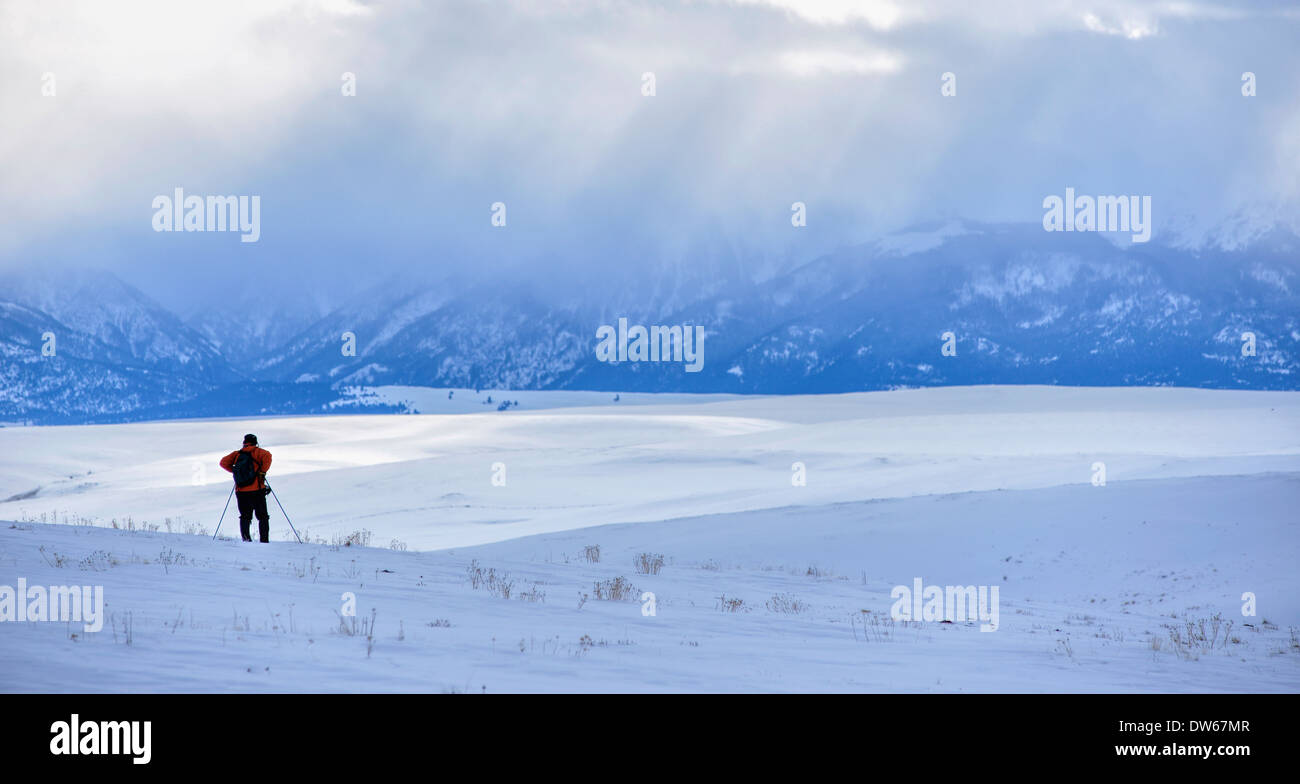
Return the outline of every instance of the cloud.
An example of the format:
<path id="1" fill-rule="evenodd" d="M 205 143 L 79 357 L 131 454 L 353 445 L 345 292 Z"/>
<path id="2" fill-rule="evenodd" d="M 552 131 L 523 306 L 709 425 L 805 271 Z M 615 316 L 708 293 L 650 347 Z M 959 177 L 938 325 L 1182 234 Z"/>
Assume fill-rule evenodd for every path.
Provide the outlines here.
<path id="1" fill-rule="evenodd" d="M 901 69 L 902 61 L 899 56 L 888 53 L 879 53 L 868 55 L 838 51 L 823 51 L 791 51 L 782 53 L 778 61 L 782 69 L 799 76 L 812 76 L 825 73 L 836 74 L 855 74 L 894 73 Z"/>
<path id="2" fill-rule="evenodd" d="M 309 4 L 284 0 L 233 0 L 219 4 L 186 4 L 157 0 L 126 3 L 72 2 L 58 5 L 17 0 L 0 6 L 0 71 L 8 75 L 0 89 L 7 117 L 0 135 L 0 161 L 8 174 L 0 188 L 0 209 L 34 230 L 51 229 L 64 232 L 77 223 L 139 212 L 126 202 L 133 183 L 191 182 L 237 184 L 254 176 L 294 130 L 297 113 L 328 88 L 321 67 L 350 46 L 340 22 L 368 17 L 368 8 L 342 0 Z M 48 83 L 54 95 L 42 94 Z"/>
<path id="3" fill-rule="evenodd" d="M 863 22 L 879 30 L 889 30 L 898 25 L 905 15 L 904 6 L 888 0 L 734 0 L 739 5 L 767 5 L 814 23 L 841 25 L 856 22 Z"/>
<path id="4" fill-rule="evenodd" d="M 1121 36 L 1133 40 L 1145 38 L 1158 33 L 1158 24 L 1152 21 L 1135 19 L 1124 19 L 1114 24 L 1104 22 L 1095 14 L 1086 12 L 1083 16 L 1083 24 L 1089 31 L 1109 35 Z"/>
<path id="5" fill-rule="evenodd" d="M 542 276 L 596 278 L 618 265 L 769 264 L 775 258 L 797 260 L 916 222 L 956 216 L 988 220 L 1038 220 L 1042 197 L 1070 185 L 1095 193 L 1151 193 L 1161 215 L 1185 211 L 1210 220 L 1249 203 L 1294 204 L 1296 194 L 1294 123 L 1300 99 L 1280 86 L 1300 65 L 1287 5 L 1096 2 L 1008 0 L 999 3 L 730 1 L 726 2 L 391 2 L 62 3 L 10 0 L 0 5 L 0 171 L 0 264 L 76 258 L 113 264 L 149 283 L 171 280 L 177 296 L 211 297 L 225 285 L 232 258 L 255 259 L 267 276 L 355 290 L 359 275 L 454 265 L 494 270 L 507 264 Z M 177 188 L 204 194 L 260 194 L 263 240 L 236 252 L 219 237 L 153 234 L 151 197 Z M 1246 67 L 1259 73 L 1259 97 L 1240 97 L 1238 76 Z M 809 228 L 792 233 L 788 211 L 795 200 L 809 205 Z M 492 233 L 488 209 L 497 200 L 508 204 L 509 229 Z M 956 73 L 957 96 L 940 96 L 940 75 Z M 356 97 L 339 92 L 344 71 L 356 75 Z M 40 95 L 45 72 L 57 77 L 57 96 Z M 655 74 L 656 95 L 641 94 L 646 72 Z"/>

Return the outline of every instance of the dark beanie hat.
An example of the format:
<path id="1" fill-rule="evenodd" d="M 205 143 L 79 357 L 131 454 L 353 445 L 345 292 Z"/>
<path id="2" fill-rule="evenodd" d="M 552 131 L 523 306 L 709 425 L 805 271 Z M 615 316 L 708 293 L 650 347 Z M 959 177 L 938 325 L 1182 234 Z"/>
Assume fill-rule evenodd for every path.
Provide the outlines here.
<path id="1" fill-rule="evenodd" d="M 257 436 L 251 433 L 244 436 L 244 444 L 251 444 L 256 445 L 258 442 Z"/>

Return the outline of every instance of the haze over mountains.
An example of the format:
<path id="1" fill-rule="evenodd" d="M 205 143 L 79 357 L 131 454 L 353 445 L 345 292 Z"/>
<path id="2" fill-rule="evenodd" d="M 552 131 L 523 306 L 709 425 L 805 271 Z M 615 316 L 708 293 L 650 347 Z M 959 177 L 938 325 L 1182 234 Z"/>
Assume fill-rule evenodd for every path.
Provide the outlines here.
<path id="1" fill-rule="evenodd" d="M 1300 387 L 1300 239 L 1291 229 L 1254 227 L 1248 236 L 1197 244 L 1154 242 L 1121 247 L 1094 233 L 1045 233 L 1039 225 L 932 224 L 835 252 L 755 281 L 717 262 L 641 278 L 615 269 L 604 283 L 494 275 L 470 266 L 434 280 L 388 279 L 337 302 L 313 291 L 250 289 L 244 301 L 214 303 L 181 316 L 106 271 L 9 273 L 0 289 L 0 419 L 11 422 L 70 423 L 173 417 L 317 412 L 360 386 L 397 385 L 498 389 L 576 389 L 649 392 L 814 393 L 965 384 L 1162 385 L 1216 388 L 1293 389 Z M 595 329 L 621 318 L 632 324 L 704 325 L 706 333 L 703 370 L 686 374 L 681 363 L 598 362 Z M 941 356 L 941 334 L 955 333 L 957 356 Z M 1242 333 L 1256 335 L 1255 356 L 1242 356 Z M 355 357 L 341 352 L 345 331 L 356 335 Z M 55 356 L 42 355 L 43 334 L 56 335 Z"/>

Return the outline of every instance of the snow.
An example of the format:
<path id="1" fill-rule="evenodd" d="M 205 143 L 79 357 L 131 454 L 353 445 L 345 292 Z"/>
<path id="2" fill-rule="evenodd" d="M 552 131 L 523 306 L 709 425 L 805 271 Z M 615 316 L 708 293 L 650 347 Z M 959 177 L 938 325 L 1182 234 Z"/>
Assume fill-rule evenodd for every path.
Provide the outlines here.
<path id="1" fill-rule="evenodd" d="M 39 489 L 35 497 L 0 503 L 0 557 L 0 585 L 104 585 L 109 620 L 98 634 L 64 623 L 0 623 L 0 691 L 1300 691 L 1300 592 L 1294 564 L 1300 556 L 1300 394 L 1275 392 L 1033 387 L 970 387 L 820 396 L 744 397 L 622 395 L 620 403 L 547 408 L 513 391 L 523 409 L 499 412 L 462 393 L 476 413 L 140 423 L 124 425 L 0 429 L 0 499 Z M 208 541 L 229 487 L 216 461 L 251 430 L 274 455 L 271 482 L 308 544 L 296 544 L 272 500 L 273 544 L 241 544 L 229 514 L 217 542 Z M 928 584 L 998 587 L 999 629 L 981 633 L 978 624 L 892 621 L 893 587 Z M 1216 616 L 1233 625 L 1212 651 L 1170 638 Z M 374 641 L 339 630 L 343 593 L 355 593 L 358 622 L 375 615 Z M 473 565 L 513 580 L 510 599 L 471 583 Z M 596 583 L 622 577 L 636 587 L 631 602 L 596 599 Z M 461 390 L 389 390 L 460 407 Z M 644 552 L 665 557 L 660 574 L 638 574 L 633 561 Z M 344 536 L 370 531 L 372 547 L 341 546 Z M 1245 592 L 1257 596 L 1258 616 L 1242 615 Z M 797 600 L 802 612 L 782 613 L 774 597 Z M 795 462 L 806 468 L 807 486 L 791 484 Z M 654 592 L 655 615 L 643 615 L 642 592 Z M 1093 485 L 1097 462 L 1105 463 L 1105 485 Z M 600 545 L 599 562 L 583 557 L 588 545 Z"/>
<path id="2" fill-rule="evenodd" d="M 887 235 L 876 242 L 876 249 L 884 255 L 905 256 L 921 253 L 941 246 L 951 237 L 961 236 L 973 232 L 961 221 L 951 221 L 937 229 L 929 231 L 905 231 Z"/>
<path id="3" fill-rule="evenodd" d="M 376 404 L 404 405 L 415 414 L 454 414 L 491 412 L 503 400 L 519 401 L 521 408 L 531 410 L 612 405 L 672 404 L 694 402 L 712 402 L 737 399 L 736 395 L 718 394 L 598 392 L 565 390 L 517 390 L 419 387 L 406 385 L 381 385 L 343 389 L 348 394 L 364 394 L 367 401 Z M 345 405 L 350 401 L 345 397 L 339 404 Z"/>

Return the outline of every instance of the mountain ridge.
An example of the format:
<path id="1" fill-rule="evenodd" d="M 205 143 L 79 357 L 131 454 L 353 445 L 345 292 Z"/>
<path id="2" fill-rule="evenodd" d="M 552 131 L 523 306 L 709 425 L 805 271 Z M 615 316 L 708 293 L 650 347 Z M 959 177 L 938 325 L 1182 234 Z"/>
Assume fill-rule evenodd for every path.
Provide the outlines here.
<path id="1" fill-rule="evenodd" d="M 240 389 L 273 396 L 256 407 L 261 413 L 299 413 L 345 387 L 388 385 L 471 388 L 786 394 L 977 384 L 1033 384 L 1300 389 L 1300 238 L 1283 226 L 1257 232 L 1251 245 L 1118 244 L 1097 233 L 1048 233 L 1033 225 L 948 222 L 925 225 L 825 254 L 757 282 L 742 280 L 704 287 L 691 298 L 682 278 L 659 286 L 631 281 L 614 295 L 597 288 L 465 274 L 436 276 L 422 282 L 393 278 L 376 283 L 325 315 L 301 303 L 286 302 L 276 330 L 258 329 L 236 350 L 200 327 L 214 323 L 199 313 L 184 321 L 110 273 L 28 277 L 2 291 L 0 346 L 7 360 L 0 420 L 85 421 L 163 410 L 184 417 L 188 399 L 208 416 L 221 414 L 221 390 L 229 388 L 232 412 L 258 403 Z M 598 362 L 595 329 L 623 317 L 632 324 L 699 325 L 705 328 L 704 365 L 699 373 L 685 373 L 681 363 Z M 40 323 L 57 324 L 63 365 L 40 366 Z M 1242 355 L 1243 334 L 1254 333 L 1255 356 Z M 355 355 L 345 354 L 345 332 L 355 336 Z M 948 341 L 956 356 L 940 351 Z"/>

